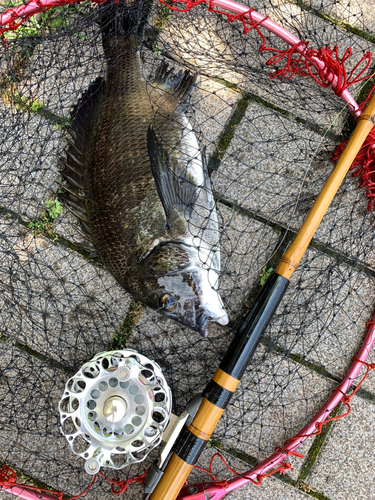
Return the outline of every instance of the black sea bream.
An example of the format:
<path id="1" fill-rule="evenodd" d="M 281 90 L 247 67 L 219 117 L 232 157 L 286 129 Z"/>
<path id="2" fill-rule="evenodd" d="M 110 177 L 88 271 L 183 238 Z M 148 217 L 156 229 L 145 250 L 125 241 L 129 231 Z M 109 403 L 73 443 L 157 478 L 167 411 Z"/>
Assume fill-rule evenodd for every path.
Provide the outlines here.
<path id="1" fill-rule="evenodd" d="M 118 282 L 137 299 L 205 336 L 208 320 L 227 325 L 228 318 L 217 290 L 220 267 L 219 236 L 216 210 L 205 160 L 190 124 L 184 113 L 184 102 L 196 79 L 189 71 L 176 72 L 165 63 L 161 63 L 156 72 L 154 85 L 159 94 L 156 113 L 143 75 L 139 51 L 139 12 L 149 7 L 149 2 L 139 1 L 132 4 L 121 2 L 108 11 L 112 17 L 111 22 L 102 22 L 103 42 L 108 68 L 106 80 L 96 80 L 80 101 L 73 112 L 72 136 L 62 174 L 65 181 L 63 199 L 80 220 L 97 253 Z"/>

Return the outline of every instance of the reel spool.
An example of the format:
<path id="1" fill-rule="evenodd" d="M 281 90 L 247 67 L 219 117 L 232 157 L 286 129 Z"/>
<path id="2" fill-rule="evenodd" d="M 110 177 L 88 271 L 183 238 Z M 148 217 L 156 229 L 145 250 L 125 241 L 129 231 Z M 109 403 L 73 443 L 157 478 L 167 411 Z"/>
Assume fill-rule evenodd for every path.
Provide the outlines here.
<path id="1" fill-rule="evenodd" d="M 149 452 L 161 442 L 163 432 L 168 424 L 171 408 L 171 393 L 159 365 L 133 350 L 127 350 L 104 352 L 97 355 L 83 366 L 67 383 L 64 394 L 59 404 L 61 428 L 73 452 L 86 460 L 85 469 L 88 474 L 96 474 L 103 466 L 115 469 L 119 469 L 145 459 Z"/>

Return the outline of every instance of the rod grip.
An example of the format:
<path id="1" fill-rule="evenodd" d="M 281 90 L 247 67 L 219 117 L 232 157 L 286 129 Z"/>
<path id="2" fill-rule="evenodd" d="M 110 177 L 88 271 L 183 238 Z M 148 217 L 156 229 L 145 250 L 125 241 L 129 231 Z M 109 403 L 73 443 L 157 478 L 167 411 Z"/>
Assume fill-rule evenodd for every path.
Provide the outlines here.
<path id="1" fill-rule="evenodd" d="M 175 454 L 173 454 L 164 473 L 154 491 L 149 498 L 149 500 L 175 500 L 194 466 L 185 462 Z"/>

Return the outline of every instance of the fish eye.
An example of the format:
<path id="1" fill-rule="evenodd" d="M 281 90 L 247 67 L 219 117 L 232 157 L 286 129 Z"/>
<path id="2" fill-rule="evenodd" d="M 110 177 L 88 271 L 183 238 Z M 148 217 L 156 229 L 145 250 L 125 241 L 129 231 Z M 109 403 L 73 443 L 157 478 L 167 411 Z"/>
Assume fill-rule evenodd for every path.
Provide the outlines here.
<path id="1" fill-rule="evenodd" d="M 161 302 L 162 306 L 165 310 L 169 311 L 173 311 L 176 308 L 177 304 L 177 303 L 173 296 L 169 295 L 170 294 L 166 294 L 162 297 Z"/>

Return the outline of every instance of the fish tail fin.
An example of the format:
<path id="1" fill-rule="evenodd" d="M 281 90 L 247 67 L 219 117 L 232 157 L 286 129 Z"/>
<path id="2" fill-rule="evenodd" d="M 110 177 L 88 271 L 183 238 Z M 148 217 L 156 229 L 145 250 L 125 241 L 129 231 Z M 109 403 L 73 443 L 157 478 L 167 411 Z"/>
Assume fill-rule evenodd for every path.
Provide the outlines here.
<path id="1" fill-rule="evenodd" d="M 99 10 L 99 24 L 101 28 L 104 50 L 110 50 L 114 37 L 121 40 L 131 39 L 136 40 L 141 38 L 151 9 L 152 0 L 119 0 L 118 2 L 112 1 L 108 1 L 100 5 Z"/>

